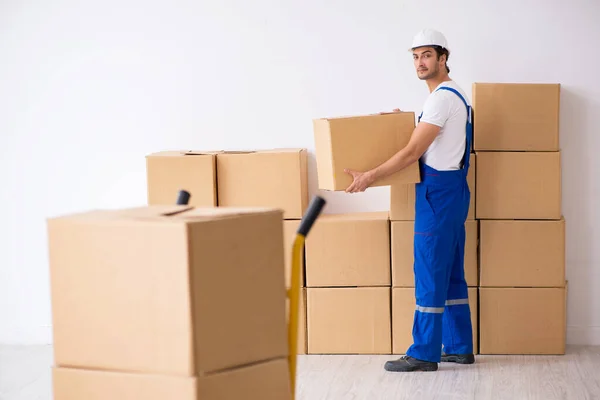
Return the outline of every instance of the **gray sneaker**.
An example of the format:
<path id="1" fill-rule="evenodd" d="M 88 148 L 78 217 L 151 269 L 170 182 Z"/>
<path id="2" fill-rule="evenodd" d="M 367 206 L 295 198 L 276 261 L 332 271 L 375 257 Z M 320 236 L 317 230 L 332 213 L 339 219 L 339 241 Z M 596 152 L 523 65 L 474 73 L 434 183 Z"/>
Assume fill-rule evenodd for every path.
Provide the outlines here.
<path id="1" fill-rule="evenodd" d="M 429 372 L 433 371 L 437 371 L 438 367 L 438 363 L 420 360 L 409 356 L 404 356 L 396 360 L 385 362 L 384 368 L 386 371 L 395 372 L 402 372 L 425 371 Z"/>

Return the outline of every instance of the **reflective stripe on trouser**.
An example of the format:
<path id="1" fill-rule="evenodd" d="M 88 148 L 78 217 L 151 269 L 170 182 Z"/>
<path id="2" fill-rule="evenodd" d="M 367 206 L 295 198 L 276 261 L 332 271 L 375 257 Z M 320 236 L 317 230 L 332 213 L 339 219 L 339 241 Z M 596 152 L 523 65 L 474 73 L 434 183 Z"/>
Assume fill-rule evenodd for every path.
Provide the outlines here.
<path id="1" fill-rule="evenodd" d="M 465 225 L 470 199 L 470 194 L 465 175 L 454 171 L 437 171 L 423 164 L 421 168 L 422 172 L 422 182 L 416 185 L 416 206 L 414 248 L 414 262 L 416 300 L 417 306 L 414 317 L 413 334 L 413 345 L 407 350 L 407 354 L 418 359 L 439 363 L 443 344 L 445 353 L 454 354 L 473 354 L 473 342 L 470 310 L 468 302 L 468 289 L 464 274 Z"/>
<path id="2" fill-rule="evenodd" d="M 416 308 L 417 311 L 429 313 L 443 313 L 445 308 L 443 307 L 424 307 L 417 305 Z M 445 306 L 468 304 L 469 304 L 469 302 L 468 298 L 463 298 L 465 299 L 457 299 L 447 300 L 445 304 Z"/>

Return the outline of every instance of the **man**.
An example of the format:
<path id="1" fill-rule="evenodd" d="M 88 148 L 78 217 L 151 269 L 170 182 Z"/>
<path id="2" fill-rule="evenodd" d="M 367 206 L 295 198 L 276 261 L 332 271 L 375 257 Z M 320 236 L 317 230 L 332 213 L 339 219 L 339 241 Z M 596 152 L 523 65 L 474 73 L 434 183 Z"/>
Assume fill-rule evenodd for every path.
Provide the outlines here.
<path id="1" fill-rule="evenodd" d="M 407 146 L 393 156 L 389 160 L 370 171 L 362 172 L 346 170 L 353 178 L 353 183 L 345 190 L 350 193 L 363 191 L 376 181 L 393 174 L 418 160 L 421 174 L 421 182 L 416 185 L 414 248 L 414 264 L 416 303 L 412 333 L 414 341 L 404 357 L 385 363 L 385 369 L 389 371 L 436 371 L 440 361 L 468 364 L 474 363 L 471 318 L 468 300 L 468 289 L 464 276 L 465 225 L 471 195 L 467 183 L 472 135 L 471 114 L 464 92 L 448 76 L 449 70 L 447 63 L 449 52 L 445 36 L 437 31 L 427 29 L 418 33 L 414 39 L 412 49 L 417 76 L 427 83 L 430 93 L 425 103 L 417 125 Z"/>

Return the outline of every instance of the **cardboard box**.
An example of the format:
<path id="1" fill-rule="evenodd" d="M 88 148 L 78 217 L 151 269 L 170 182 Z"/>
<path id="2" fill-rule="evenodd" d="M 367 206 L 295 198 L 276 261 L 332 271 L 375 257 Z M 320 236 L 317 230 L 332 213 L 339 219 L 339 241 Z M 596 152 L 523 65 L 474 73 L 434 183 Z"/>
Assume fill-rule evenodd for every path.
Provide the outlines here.
<path id="1" fill-rule="evenodd" d="M 299 322 L 298 329 L 297 354 L 307 354 L 307 343 L 306 336 L 307 338 L 306 318 L 307 320 L 306 313 L 307 308 L 306 293 L 306 288 L 303 288 L 300 292 L 300 299 Z M 286 317 L 289 325 L 289 298 L 286 301 Z"/>
<path id="2" fill-rule="evenodd" d="M 552 219 L 557 220 L 561 218 L 561 156 L 559 152 L 482 152 L 477 154 L 476 194 L 476 219 Z"/>
<path id="3" fill-rule="evenodd" d="M 506 83 L 473 83 L 474 145 L 475 150 L 494 151 L 559 151 L 559 126 L 560 84 L 528 84 Z"/>
<path id="4" fill-rule="evenodd" d="M 301 220 L 284 220 L 284 248 L 285 270 L 285 280 L 287 288 L 291 287 L 292 257 L 293 246 Z M 300 276 L 300 286 L 305 287 L 305 255 L 303 249 L 301 256 L 301 262 L 302 270 Z"/>
<path id="5" fill-rule="evenodd" d="M 481 286 L 488 287 L 563 287 L 566 281 L 565 268 L 565 219 L 554 221 L 481 221 L 481 237 L 480 256 Z"/>
<path id="6" fill-rule="evenodd" d="M 313 121 L 313 127 L 317 165 L 318 187 L 325 190 L 340 191 L 345 190 L 353 181 L 352 176 L 346 173 L 343 169 L 349 169 L 363 172 L 379 166 L 407 145 L 415 127 L 415 117 L 413 112 L 381 114 L 346 117 L 317 119 Z M 392 184 L 415 183 L 420 181 L 419 169 L 417 161 L 411 165 L 389 177 L 374 183 L 371 187 L 388 186 Z"/>
<path id="7" fill-rule="evenodd" d="M 274 149 L 258 151 L 220 152 L 217 156 L 218 205 L 224 207 L 270 207 L 284 209 L 284 219 L 301 219 L 308 205 L 308 186 L 307 149 Z"/>
<path id="8" fill-rule="evenodd" d="M 87 370 L 56 367 L 52 369 L 53 393 L 54 400 L 160 400 L 207 400 L 211 399 L 228 400 L 240 399 L 255 400 L 291 400 L 291 393 L 287 359 L 277 359 L 272 361 L 219 372 L 212 375 L 197 377 L 188 377 L 92 370 Z"/>
<path id="9" fill-rule="evenodd" d="M 217 205 L 216 174 L 216 152 L 191 151 L 164 151 L 146 155 L 147 191 L 148 205 L 174 205 L 180 190 L 187 190 L 191 195 L 188 205 L 197 206 L 212 207 Z"/>
<path id="10" fill-rule="evenodd" d="M 412 334 L 416 304 L 415 293 L 415 288 L 392 288 L 392 323 L 393 335 L 392 339 L 393 347 L 393 354 L 405 354 L 408 349 L 413 343 L 413 338 Z M 478 353 L 478 288 L 469 288 L 468 291 L 473 337 L 474 354 Z"/>
<path id="11" fill-rule="evenodd" d="M 363 287 L 361 288 L 307 288 L 307 294 L 308 354 L 391 354 L 391 329 L 390 288 L 378 287 Z"/>
<path id="12" fill-rule="evenodd" d="M 538 355 L 551 354 L 564 354 L 566 338 L 566 286 L 561 288 L 480 288 L 480 354 L 534 354 Z"/>
<path id="13" fill-rule="evenodd" d="M 282 212 L 274 209 L 195 209 L 183 206 L 157 206 L 123 210 L 90 212 L 49 219 L 48 226 L 55 362 L 58 366 L 188 376 L 284 356 L 287 352 L 287 328 L 285 318 L 285 299 Z"/>
<path id="14" fill-rule="evenodd" d="M 391 221 L 391 241 L 392 245 L 391 249 L 392 261 L 392 287 L 414 287 L 414 221 Z M 478 259 L 477 255 L 478 239 L 478 221 L 474 220 L 468 220 L 465 224 L 466 237 L 464 266 L 465 276 L 468 286 L 478 286 Z"/>
<path id="15" fill-rule="evenodd" d="M 324 214 L 318 218 L 306 240 L 305 246 L 306 252 L 306 281 L 308 287 L 365 286 L 389 286 L 391 281 L 390 274 L 390 233 L 388 212 L 365 212 L 363 213 L 333 214 Z"/>
<path id="16" fill-rule="evenodd" d="M 397 220 L 404 221 L 414 221 L 415 217 L 415 184 L 399 184 L 390 186 L 390 218 L 393 222 Z M 475 220 L 476 191 L 475 189 L 476 181 L 476 153 L 470 154 L 470 167 L 467 176 L 468 185 L 471 193 L 470 203 L 467 220 Z"/>

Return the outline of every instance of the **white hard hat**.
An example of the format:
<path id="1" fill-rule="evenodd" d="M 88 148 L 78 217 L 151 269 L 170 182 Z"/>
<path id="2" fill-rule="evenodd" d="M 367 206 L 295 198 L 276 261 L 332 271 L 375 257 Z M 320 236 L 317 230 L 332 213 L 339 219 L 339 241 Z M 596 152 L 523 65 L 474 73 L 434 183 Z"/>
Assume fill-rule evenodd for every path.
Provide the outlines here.
<path id="1" fill-rule="evenodd" d="M 418 47 L 429 46 L 440 46 L 449 50 L 446 38 L 441 32 L 431 29 L 424 29 L 416 34 L 414 38 L 411 50 Z"/>

